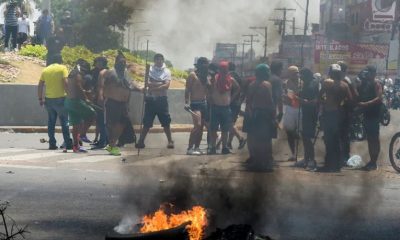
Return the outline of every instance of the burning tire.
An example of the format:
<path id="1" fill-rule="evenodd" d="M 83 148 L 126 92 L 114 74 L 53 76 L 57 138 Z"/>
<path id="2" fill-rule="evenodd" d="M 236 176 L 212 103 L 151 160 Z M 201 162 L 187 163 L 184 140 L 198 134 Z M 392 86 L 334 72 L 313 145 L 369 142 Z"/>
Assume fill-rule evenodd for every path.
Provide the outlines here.
<path id="1" fill-rule="evenodd" d="M 400 172 L 400 132 L 398 132 L 392 137 L 389 148 L 389 156 L 390 162 L 393 168 L 398 172 Z"/>

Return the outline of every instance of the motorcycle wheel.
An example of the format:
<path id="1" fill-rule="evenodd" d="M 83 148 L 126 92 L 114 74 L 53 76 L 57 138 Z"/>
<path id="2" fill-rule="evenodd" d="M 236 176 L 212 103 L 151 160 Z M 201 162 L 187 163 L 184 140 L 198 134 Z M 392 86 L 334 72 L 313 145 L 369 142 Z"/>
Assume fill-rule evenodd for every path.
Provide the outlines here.
<path id="1" fill-rule="evenodd" d="M 400 132 L 398 132 L 392 137 L 389 148 L 389 156 L 390 162 L 392 166 L 396 171 L 400 173 Z"/>
<path id="2" fill-rule="evenodd" d="M 388 110 L 384 110 L 386 111 L 384 112 L 380 122 L 382 122 L 380 123 L 384 126 L 388 126 L 390 122 L 391 118 L 390 112 Z"/>

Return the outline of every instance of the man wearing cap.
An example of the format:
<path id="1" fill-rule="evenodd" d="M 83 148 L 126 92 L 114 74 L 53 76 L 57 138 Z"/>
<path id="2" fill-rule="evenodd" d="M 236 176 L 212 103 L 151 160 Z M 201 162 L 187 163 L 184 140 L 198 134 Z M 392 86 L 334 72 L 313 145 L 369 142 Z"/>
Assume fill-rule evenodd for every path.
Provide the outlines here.
<path id="1" fill-rule="evenodd" d="M 212 79 L 210 91 L 210 99 L 209 97 L 211 108 L 210 124 L 211 136 L 211 147 L 209 150 L 209 154 L 216 154 L 217 131 L 220 127 L 221 132 L 222 150 L 221 154 L 230 154 L 231 152 L 227 146 L 228 136 L 228 132 L 230 131 L 232 124 L 230 104 L 232 99 L 236 97 L 240 92 L 240 88 L 237 83 L 232 77 L 229 73 L 229 63 L 225 61 L 221 61 L 219 65 L 219 70 L 214 79 Z"/>
<path id="2" fill-rule="evenodd" d="M 248 148 L 250 156 L 250 160 L 248 163 L 249 170 L 273 171 L 272 144 L 272 140 L 273 134 L 272 130 L 276 124 L 275 117 L 276 109 L 275 111 L 272 95 L 272 86 L 270 82 L 268 82 L 271 74 L 269 66 L 265 64 L 261 64 L 256 67 L 255 73 L 256 77 L 256 81 L 250 84 L 247 92 L 246 113 L 246 130 L 248 134 Z"/>
<path id="3" fill-rule="evenodd" d="M 301 89 L 301 82 L 299 76 L 299 71 L 298 67 L 294 66 L 290 66 L 288 69 L 288 80 L 284 84 L 284 89 L 283 102 L 285 107 L 285 111 L 283 117 L 283 126 L 286 131 L 287 135 L 288 142 L 291 153 L 291 155 L 288 160 L 291 161 L 296 161 L 295 153 L 296 155 L 296 139 L 299 140 L 299 122 L 301 118 L 301 111 L 298 96 Z"/>
<path id="4" fill-rule="evenodd" d="M 382 101 L 382 88 L 380 84 L 376 79 L 376 68 L 373 66 L 368 66 L 363 70 L 365 77 L 361 79 L 361 84 L 358 89 L 359 95 L 359 101 L 358 106 L 364 114 L 364 126 L 366 133 L 367 137 L 370 160 L 368 164 L 364 168 L 364 170 L 369 171 L 377 169 L 377 162 L 380 150 L 379 130 L 380 126 L 380 109 Z"/>
<path id="5" fill-rule="evenodd" d="M 322 118 L 323 122 L 322 124 L 324 132 L 324 141 L 326 150 L 325 163 L 323 167 L 316 169 L 320 172 L 339 172 L 342 166 L 341 155 L 341 150 L 340 131 L 342 126 L 343 116 L 343 108 L 346 102 L 352 100 L 349 88 L 342 80 L 342 74 L 340 66 L 337 64 L 331 64 L 329 71 L 329 78 L 323 81 L 320 93 L 320 100 L 322 107 Z"/>
<path id="6" fill-rule="evenodd" d="M 188 147 L 187 152 L 188 155 L 201 155 L 200 144 L 202 138 L 203 130 L 205 125 L 208 120 L 207 100 L 207 89 L 209 85 L 209 78 L 208 71 L 209 63 L 208 59 L 204 57 L 200 57 L 195 65 L 196 69 L 195 71 L 190 73 L 188 77 L 186 82 L 185 95 L 185 104 L 187 109 L 191 109 L 192 112 L 193 128 L 190 134 Z"/>

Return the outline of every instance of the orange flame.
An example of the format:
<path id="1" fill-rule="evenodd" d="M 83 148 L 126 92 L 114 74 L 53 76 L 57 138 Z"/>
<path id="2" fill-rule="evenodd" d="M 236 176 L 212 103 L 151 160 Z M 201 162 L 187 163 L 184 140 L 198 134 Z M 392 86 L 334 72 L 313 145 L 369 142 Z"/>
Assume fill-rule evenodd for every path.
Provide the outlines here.
<path id="1" fill-rule="evenodd" d="M 142 219 L 142 227 L 139 232 L 143 233 L 154 232 L 168 229 L 177 227 L 187 222 L 191 222 L 191 224 L 187 226 L 187 229 L 191 240 L 201 240 L 203 236 L 205 228 L 207 224 L 206 210 L 200 206 L 195 206 L 190 210 L 182 212 L 178 214 L 166 214 L 162 207 L 157 211 L 153 214 L 146 215 Z"/>

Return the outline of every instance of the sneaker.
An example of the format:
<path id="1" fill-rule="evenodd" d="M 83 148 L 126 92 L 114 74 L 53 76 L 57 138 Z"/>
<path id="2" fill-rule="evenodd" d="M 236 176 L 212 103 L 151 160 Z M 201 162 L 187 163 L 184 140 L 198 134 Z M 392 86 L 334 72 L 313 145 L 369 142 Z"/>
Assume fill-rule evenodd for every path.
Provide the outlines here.
<path id="1" fill-rule="evenodd" d="M 377 164 L 372 162 L 369 162 L 367 165 L 362 168 L 362 170 L 367 171 L 373 171 L 378 169 Z"/>
<path id="2" fill-rule="evenodd" d="M 227 148 L 231 149 L 232 151 L 233 148 L 232 143 L 227 143 Z"/>
<path id="3" fill-rule="evenodd" d="M 104 151 L 105 150 L 109 152 L 111 151 L 112 147 L 109 145 L 108 145 L 104 147 Z"/>
<path id="4" fill-rule="evenodd" d="M 214 155 L 218 152 L 216 152 L 216 148 L 214 147 L 212 147 L 208 149 L 207 154 L 210 155 Z"/>
<path id="5" fill-rule="evenodd" d="M 239 145 L 238 149 L 240 150 L 244 148 L 247 142 L 247 139 L 241 138 L 239 141 Z"/>
<path id="6" fill-rule="evenodd" d="M 87 153 L 88 151 L 82 147 L 80 146 L 74 146 L 73 148 L 73 152 L 76 153 Z"/>
<path id="7" fill-rule="evenodd" d="M 195 149 L 188 149 L 187 151 L 187 155 L 193 155 L 197 156 L 201 155 L 201 152 L 200 152 Z"/>
<path id="8" fill-rule="evenodd" d="M 167 148 L 170 149 L 174 149 L 174 141 L 172 141 L 168 143 Z"/>
<path id="9" fill-rule="evenodd" d="M 109 150 L 110 155 L 116 156 L 120 156 L 121 154 L 120 149 L 117 147 L 112 147 L 110 151 Z"/>
<path id="10" fill-rule="evenodd" d="M 293 166 L 297 168 L 306 168 L 307 164 L 305 160 L 303 158 L 303 160 L 296 162 Z"/>
<path id="11" fill-rule="evenodd" d="M 80 140 L 83 142 L 88 143 L 92 143 L 92 141 L 88 139 L 86 135 L 82 135 L 81 137 L 80 135 Z"/>
<path id="12" fill-rule="evenodd" d="M 57 150 L 58 148 L 58 146 L 54 144 L 55 145 L 51 144 L 50 144 L 48 149 L 51 150 Z"/>
<path id="13" fill-rule="evenodd" d="M 199 148 L 195 148 L 194 151 L 201 153 L 199 154 L 202 155 L 207 153 Z"/>
<path id="14" fill-rule="evenodd" d="M 139 142 L 135 144 L 135 148 L 140 149 L 144 149 L 145 148 L 145 144 L 143 142 Z"/>
<path id="15" fill-rule="evenodd" d="M 105 145 L 95 144 L 96 145 L 92 145 L 91 150 L 99 150 L 103 149 L 103 150 L 107 147 Z"/>
<path id="16" fill-rule="evenodd" d="M 310 160 L 307 165 L 306 169 L 309 171 L 315 171 L 317 167 L 316 161 L 314 160 Z"/>
<path id="17" fill-rule="evenodd" d="M 225 155 L 229 154 L 233 154 L 232 153 L 229 148 L 223 148 L 221 152 L 221 154 Z"/>

